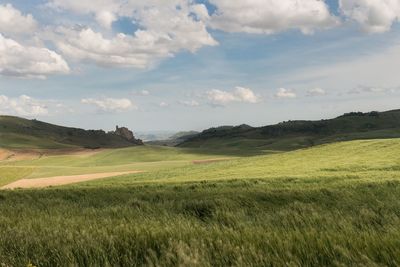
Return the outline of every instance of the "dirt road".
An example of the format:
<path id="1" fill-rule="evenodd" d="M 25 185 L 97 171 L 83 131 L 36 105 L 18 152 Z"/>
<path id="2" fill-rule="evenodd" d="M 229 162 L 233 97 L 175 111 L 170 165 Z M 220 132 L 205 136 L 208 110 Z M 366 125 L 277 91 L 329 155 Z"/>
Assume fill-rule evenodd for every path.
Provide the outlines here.
<path id="1" fill-rule="evenodd" d="M 143 171 L 128 171 L 126 172 L 120 172 L 100 173 L 80 175 L 66 176 L 60 176 L 44 178 L 28 179 L 22 179 L 14 182 L 5 186 L 1 187 L 1 189 L 7 189 L 28 188 L 42 188 L 52 186 L 57 186 L 64 185 L 81 182 L 94 180 L 98 179 L 111 177 L 124 175 L 129 174 L 140 173 Z"/>

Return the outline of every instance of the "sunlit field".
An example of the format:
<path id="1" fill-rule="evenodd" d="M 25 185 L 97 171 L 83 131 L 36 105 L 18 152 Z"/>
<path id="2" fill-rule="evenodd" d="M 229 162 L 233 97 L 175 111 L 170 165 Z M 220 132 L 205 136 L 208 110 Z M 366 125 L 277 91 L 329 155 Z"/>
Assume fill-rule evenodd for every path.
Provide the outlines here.
<path id="1" fill-rule="evenodd" d="M 53 188 L 34 190 L 0 191 L 0 266 L 25 266 L 31 264 L 38 266 L 233 266 L 396 266 L 400 264 L 400 143 L 399 139 L 342 142 L 289 152 L 249 157 L 218 155 L 173 148 L 146 147 L 104 151 L 91 156 L 59 156 L 13 162 L 3 162 L 1 166 L 2 184 L 24 177 L 45 177 L 67 173 L 138 169 L 146 172 Z M 225 161 L 192 163 L 196 160 L 221 158 Z"/>

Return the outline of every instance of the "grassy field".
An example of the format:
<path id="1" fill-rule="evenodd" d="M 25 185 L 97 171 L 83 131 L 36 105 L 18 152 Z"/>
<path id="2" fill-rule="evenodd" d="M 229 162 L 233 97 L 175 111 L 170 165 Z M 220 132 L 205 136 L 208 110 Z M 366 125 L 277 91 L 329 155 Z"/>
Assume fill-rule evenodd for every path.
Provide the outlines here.
<path id="1" fill-rule="evenodd" d="M 46 156 L 40 158 L 15 161 L 0 161 L 0 186 L 22 178 L 32 178 L 51 177 L 61 175 L 70 175 L 109 172 L 138 170 L 143 171 L 153 171 L 188 165 L 191 165 L 193 160 L 211 159 L 216 158 L 227 157 L 226 155 L 208 154 L 201 150 L 178 149 L 170 147 L 146 146 L 139 146 L 135 147 L 116 149 L 109 149 L 79 154 L 66 155 Z"/>
<path id="2" fill-rule="evenodd" d="M 0 169 L 2 175 L 5 169 L 13 177 L 37 177 L 75 171 L 119 170 L 126 167 L 146 169 L 146 173 L 104 179 L 62 187 L 39 190 L 0 191 L 0 266 L 25 266 L 30 263 L 37 266 L 302 266 L 399 266 L 400 260 L 400 139 L 343 142 L 290 152 L 250 157 L 240 157 L 226 161 L 207 164 L 192 164 L 192 160 L 227 156 L 211 154 L 201 151 L 148 147 L 105 151 L 92 156 L 60 156 L 2 164 Z"/>

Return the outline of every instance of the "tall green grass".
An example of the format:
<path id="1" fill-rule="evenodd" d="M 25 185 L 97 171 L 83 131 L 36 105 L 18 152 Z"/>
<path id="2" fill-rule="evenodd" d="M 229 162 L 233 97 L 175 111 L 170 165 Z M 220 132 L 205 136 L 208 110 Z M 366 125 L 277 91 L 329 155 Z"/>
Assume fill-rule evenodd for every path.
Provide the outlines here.
<path id="1" fill-rule="evenodd" d="M 29 263 L 39 266 L 396 266 L 400 265 L 400 148 L 400 140 L 359 141 L 334 144 L 288 153 L 239 159 L 204 165 L 175 166 L 138 175 L 132 175 L 43 190 L 0 191 L 0 266 L 25 266 Z"/>
<path id="2" fill-rule="evenodd" d="M 354 186 L 308 190 L 286 188 L 285 182 L 266 182 L 259 179 L 251 182 L 233 181 L 171 185 L 154 185 L 125 188 L 71 189 L 56 189 L 41 191 L 2 192 L 0 198 L 0 262 L 7 266 L 23 266 L 30 262 L 38 266 L 138 266 L 145 265 L 168 266 L 258 266 L 262 265 L 285 266 L 327 266 L 331 265 L 374 266 L 397 266 L 400 262 L 399 200 L 400 186 L 399 182 L 369 183 Z"/>

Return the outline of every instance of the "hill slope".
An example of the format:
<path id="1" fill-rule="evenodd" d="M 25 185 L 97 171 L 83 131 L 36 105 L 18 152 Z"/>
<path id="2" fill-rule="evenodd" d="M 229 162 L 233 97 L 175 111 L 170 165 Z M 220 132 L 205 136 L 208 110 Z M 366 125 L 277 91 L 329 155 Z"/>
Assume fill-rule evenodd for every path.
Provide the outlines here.
<path id="1" fill-rule="evenodd" d="M 385 112 L 375 112 L 365 113 L 357 112 L 349 113 L 334 119 L 315 121 L 292 121 L 284 122 L 274 125 L 262 127 L 252 127 L 247 125 L 235 126 L 237 127 L 227 126 L 209 129 L 189 139 L 178 145 L 182 147 L 224 149 L 257 151 L 266 150 L 275 150 L 284 151 L 313 146 L 320 144 L 341 141 L 362 139 L 393 138 L 400 137 L 400 110 L 393 110 Z"/>
<path id="2" fill-rule="evenodd" d="M 169 146 L 174 147 L 172 146 L 176 146 L 182 143 L 188 139 L 193 137 L 199 134 L 199 132 L 195 131 L 182 131 L 184 132 L 179 132 L 171 136 L 166 139 L 155 140 L 147 142 L 145 143 L 152 145 Z"/>
<path id="3" fill-rule="evenodd" d="M 9 116 L 0 116 L 0 147 L 7 148 L 43 148 L 47 149 L 58 148 L 73 148 L 77 147 L 92 148 L 102 148 L 125 147 L 135 145 L 135 143 L 113 133 L 106 133 L 101 130 L 86 130 L 75 128 L 63 127 L 35 120 L 29 120 L 21 118 Z"/>

